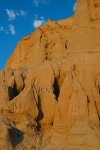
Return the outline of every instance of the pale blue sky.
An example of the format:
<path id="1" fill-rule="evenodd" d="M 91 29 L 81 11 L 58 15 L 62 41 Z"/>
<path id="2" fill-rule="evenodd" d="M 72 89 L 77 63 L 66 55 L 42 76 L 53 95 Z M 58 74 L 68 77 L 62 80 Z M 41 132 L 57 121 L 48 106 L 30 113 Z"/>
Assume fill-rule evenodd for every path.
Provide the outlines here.
<path id="1" fill-rule="evenodd" d="M 19 40 L 21 40 L 22 37 L 27 35 L 33 32 L 37 26 L 40 26 L 45 23 L 48 19 L 48 18 L 52 18 L 52 20 L 56 21 L 58 20 L 67 18 L 73 15 L 74 13 L 74 7 L 76 0 L 0 0 L 0 69 L 1 71 L 4 67 L 8 58 L 9 58 L 10 54 L 13 53 L 14 50 Z"/>

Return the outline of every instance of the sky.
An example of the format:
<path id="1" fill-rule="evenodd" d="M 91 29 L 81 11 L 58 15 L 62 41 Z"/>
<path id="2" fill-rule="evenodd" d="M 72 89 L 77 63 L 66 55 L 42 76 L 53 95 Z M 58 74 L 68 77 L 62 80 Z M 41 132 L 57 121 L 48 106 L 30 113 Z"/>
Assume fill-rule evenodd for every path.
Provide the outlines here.
<path id="1" fill-rule="evenodd" d="M 76 1 L 77 0 L 0 0 L 0 70 L 4 69 L 7 60 L 13 52 L 18 42 L 19 41 L 25 36 L 32 33 L 38 27 L 42 25 L 47 22 L 47 21 L 50 17 L 53 21 L 56 21 L 67 18 L 73 15 L 75 11 Z"/>

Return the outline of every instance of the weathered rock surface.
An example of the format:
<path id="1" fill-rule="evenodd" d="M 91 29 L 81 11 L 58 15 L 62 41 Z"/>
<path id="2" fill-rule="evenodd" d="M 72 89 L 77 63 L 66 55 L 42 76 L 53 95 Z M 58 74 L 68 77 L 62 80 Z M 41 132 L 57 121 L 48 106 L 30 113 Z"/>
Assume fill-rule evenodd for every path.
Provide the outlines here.
<path id="1" fill-rule="evenodd" d="M 56 22 L 52 21 L 49 19 L 47 23 L 41 27 L 38 27 L 35 32 L 23 38 L 18 44 L 14 52 L 11 56 L 7 63 L 6 67 L 9 68 L 24 67 L 22 66 L 29 67 L 35 67 L 47 60 L 51 60 L 63 53 L 67 49 L 68 39 L 72 28 L 73 18 L 74 17 L 67 19 Z"/>
<path id="2" fill-rule="evenodd" d="M 14 52 L 9 59 L 4 70 L 0 72 L 0 91 L 1 89 L 0 98 L 0 150 L 49 150 L 100 150 L 100 10 L 100 0 L 77 0 L 77 6 L 75 16 L 61 21 L 55 22 L 49 20 L 46 24 L 39 28 L 37 28 L 35 32 L 28 36 L 23 38 L 18 44 Z"/>

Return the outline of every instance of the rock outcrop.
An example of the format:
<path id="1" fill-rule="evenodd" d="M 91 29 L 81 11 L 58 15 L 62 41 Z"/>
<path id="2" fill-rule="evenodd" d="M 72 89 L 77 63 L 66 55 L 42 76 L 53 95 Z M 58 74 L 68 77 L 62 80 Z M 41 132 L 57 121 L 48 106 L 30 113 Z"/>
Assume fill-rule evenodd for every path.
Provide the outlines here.
<path id="1" fill-rule="evenodd" d="M 35 32 L 23 38 L 18 44 L 14 52 L 11 56 L 10 59 L 8 59 L 6 67 L 8 68 L 12 68 L 23 67 L 23 66 L 28 67 L 35 67 L 47 60 L 51 60 L 63 53 L 67 48 L 69 36 L 72 28 L 73 18 L 74 17 L 67 19 L 56 22 L 52 21 L 49 19 L 46 24 L 41 27 L 38 27 Z"/>
<path id="2" fill-rule="evenodd" d="M 0 98 L 0 150 L 4 149 L 5 150 L 100 150 L 100 10 L 100 0 L 77 0 L 76 14 L 72 17 L 61 21 L 55 22 L 50 20 L 44 25 L 38 28 L 31 34 L 21 40 L 18 44 L 14 52 L 8 60 L 4 70 L 0 71 L 0 90 L 1 88 Z"/>

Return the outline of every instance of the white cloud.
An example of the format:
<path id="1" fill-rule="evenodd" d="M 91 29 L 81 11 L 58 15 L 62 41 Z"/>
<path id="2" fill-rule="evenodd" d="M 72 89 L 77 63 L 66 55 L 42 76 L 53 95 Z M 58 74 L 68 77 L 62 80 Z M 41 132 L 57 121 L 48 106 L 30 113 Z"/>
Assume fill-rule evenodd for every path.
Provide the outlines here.
<path id="1" fill-rule="evenodd" d="M 8 16 L 8 20 L 11 21 L 15 20 L 16 16 L 20 16 L 25 17 L 27 13 L 26 11 L 22 10 L 17 11 L 6 9 L 6 12 Z"/>
<path id="2" fill-rule="evenodd" d="M 10 33 L 6 30 L 8 29 L 6 29 L 2 26 L 0 26 L 0 31 L 6 34 L 8 34 Z"/>
<path id="3" fill-rule="evenodd" d="M 46 5 L 50 2 L 47 0 L 33 0 L 33 4 L 34 2 L 35 6 L 38 6 L 40 4 L 46 4 Z"/>
<path id="4" fill-rule="evenodd" d="M 33 23 L 34 28 L 40 27 L 42 25 L 46 22 L 44 18 L 45 17 L 40 17 L 40 18 L 39 20 L 37 15 L 35 15 L 36 18 Z"/>
<path id="5" fill-rule="evenodd" d="M 0 31 L 4 31 L 4 27 L 2 25 L 0 28 Z"/>
<path id="6" fill-rule="evenodd" d="M 73 7 L 73 11 L 75 11 L 76 7 L 76 2 Z"/>
<path id="7" fill-rule="evenodd" d="M 15 35 L 15 31 L 16 32 L 13 25 L 11 23 L 9 26 L 9 30 L 10 30 L 12 35 Z"/>
<path id="8" fill-rule="evenodd" d="M 13 11 L 15 10 L 12 10 L 6 9 L 6 12 L 9 18 L 9 20 L 14 20 L 16 16 L 15 12 Z"/>
<path id="9" fill-rule="evenodd" d="M 25 17 L 27 13 L 26 11 L 20 10 L 20 13 L 19 11 L 20 16 Z"/>

